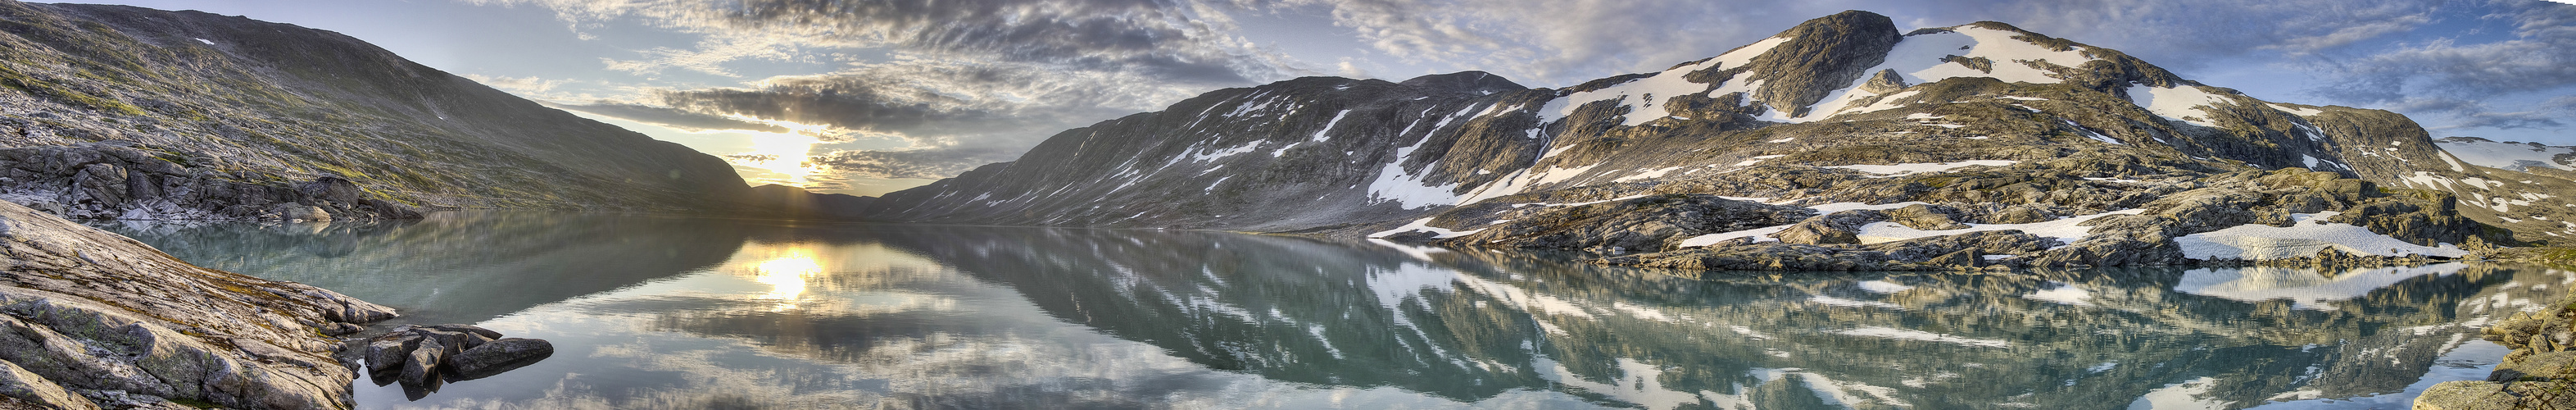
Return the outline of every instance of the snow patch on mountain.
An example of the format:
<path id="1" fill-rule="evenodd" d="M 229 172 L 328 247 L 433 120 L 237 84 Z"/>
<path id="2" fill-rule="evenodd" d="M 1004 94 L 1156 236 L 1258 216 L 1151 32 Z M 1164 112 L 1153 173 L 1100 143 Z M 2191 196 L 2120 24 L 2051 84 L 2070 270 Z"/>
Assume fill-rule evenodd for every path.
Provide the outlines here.
<path id="1" fill-rule="evenodd" d="M 2536 144 L 2497 142 L 2481 139 L 2453 137 L 2434 141 L 2438 148 L 2472 165 L 2526 172 L 2530 167 L 2542 167 L 2576 171 L 2576 158 L 2567 162 L 2560 162 L 2557 158 L 2562 155 L 2576 154 L 2576 147 L 2556 146 L 2543 146 Z"/>
<path id="2" fill-rule="evenodd" d="M 2203 91 L 2200 87 L 2188 86 L 2167 88 L 2142 85 L 2133 85 L 2127 90 L 2130 98 L 2135 104 L 2162 118 L 2208 127 L 2215 127 L 2218 125 L 2208 120 L 2209 116 L 2203 107 L 2213 107 L 2226 104 L 2232 104 L 2234 100 L 2225 95 Z"/>
<path id="3" fill-rule="evenodd" d="M 1727 87 L 1712 91 L 1709 84 L 1690 81 L 1686 78 L 1690 73 L 1710 68 L 1740 67 L 1790 39 L 1786 37 L 1772 37 L 1699 63 L 1680 66 L 1649 77 L 1641 78 L 1601 89 L 1574 93 L 1550 101 L 1539 110 L 1541 123 L 1554 122 L 1572 114 L 1574 110 L 1585 104 L 1603 100 L 1619 100 L 1631 110 L 1623 117 L 1623 126 L 1636 126 L 1666 116 L 1660 105 L 1666 99 L 1687 94 L 1704 93 L 1713 97 L 1737 91 L 1749 91 L 1753 86 L 1740 81 L 1730 81 Z M 1742 90 L 1729 90 L 1738 87 L 1746 88 Z"/>
<path id="4" fill-rule="evenodd" d="M 2038 236 L 2057 238 L 2064 243 L 2073 243 L 2088 237 L 2091 227 L 2081 225 L 2093 219 L 2113 215 L 2129 215 L 2140 214 L 2144 210 L 2132 209 L 2064 218 L 2043 222 L 2019 224 L 1968 224 L 1968 228 L 1941 230 L 1919 230 L 1892 222 L 1876 222 L 1862 226 L 1856 234 L 1863 245 L 1983 231 L 2016 230 Z"/>
<path id="5" fill-rule="evenodd" d="M 1986 77 L 2008 82 L 2051 84 L 2064 82 L 2051 72 L 2032 66 L 2050 64 L 2068 67 L 2079 67 L 2094 59 L 2077 50 L 2060 51 L 2026 41 L 2011 38 L 2021 33 L 1961 25 L 1949 31 L 1906 36 L 1889 51 L 1883 63 L 1861 72 L 1874 73 L 1892 69 L 1909 84 L 1921 84 L 1959 77 Z M 1777 110 L 1764 114 L 1763 120 L 1796 123 L 1811 122 L 1839 115 L 1872 112 L 1902 106 L 1902 99 L 1915 91 L 1900 91 L 1882 98 L 1871 105 L 1856 107 L 1850 105 L 1880 94 L 1861 89 L 1871 78 L 1864 76 L 1847 86 L 1829 94 L 1804 117 L 1787 117 Z M 1965 61 L 1981 58 L 1991 63 L 1987 70 L 1969 67 Z"/>
<path id="6" fill-rule="evenodd" d="M 1849 169 L 1869 173 L 1886 175 L 1920 173 L 1937 173 L 1970 166 L 2009 166 L 2019 162 L 2011 160 L 1970 160 L 1965 161 L 1942 163 L 1912 163 L 1881 165 L 1855 165 L 1829 166 L 1825 168 L 1834 168 Z"/>

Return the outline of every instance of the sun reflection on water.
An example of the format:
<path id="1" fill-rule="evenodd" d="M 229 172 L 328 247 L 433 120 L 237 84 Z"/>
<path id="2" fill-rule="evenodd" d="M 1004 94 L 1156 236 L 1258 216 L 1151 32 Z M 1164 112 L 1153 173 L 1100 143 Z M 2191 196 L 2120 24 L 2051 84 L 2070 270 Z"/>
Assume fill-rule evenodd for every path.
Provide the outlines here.
<path id="1" fill-rule="evenodd" d="M 790 301 L 795 300 L 806 291 L 806 283 L 809 278 L 822 273 L 822 267 L 809 252 L 801 249 L 786 251 L 781 257 L 764 261 L 752 267 L 755 282 L 771 286 L 771 290 L 760 295 L 759 299 Z"/>

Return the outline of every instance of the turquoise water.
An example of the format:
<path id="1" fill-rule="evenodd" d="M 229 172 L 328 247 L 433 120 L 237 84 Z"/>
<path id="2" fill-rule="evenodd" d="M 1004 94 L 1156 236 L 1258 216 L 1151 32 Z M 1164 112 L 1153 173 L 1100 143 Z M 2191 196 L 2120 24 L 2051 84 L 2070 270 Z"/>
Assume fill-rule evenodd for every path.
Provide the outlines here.
<path id="1" fill-rule="evenodd" d="M 2475 338 L 2473 325 L 2553 299 L 2576 273 L 2518 266 L 2456 264 L 2387 269 L 2105 269 L 2013 274 L 1646 271 L 1585 265 L 1571 257 L 1209 232 L 836 224 L 525 212 L 448 212 L 405 223 L 155 225 L 133 222 L 106 226 L 199 265 L 321 286 L 403 310 L 399 323 L 473 323 L 517 337 L 549 338 L 560 350 L 544 362 L 490 378 L 454 383 L 417 402 L 393 388 L 357 381 L 362 408 L 1765 408 L 2404 408 L 2413 391 L 2442 380 L 2481 378 L 2504 350 Z"/>

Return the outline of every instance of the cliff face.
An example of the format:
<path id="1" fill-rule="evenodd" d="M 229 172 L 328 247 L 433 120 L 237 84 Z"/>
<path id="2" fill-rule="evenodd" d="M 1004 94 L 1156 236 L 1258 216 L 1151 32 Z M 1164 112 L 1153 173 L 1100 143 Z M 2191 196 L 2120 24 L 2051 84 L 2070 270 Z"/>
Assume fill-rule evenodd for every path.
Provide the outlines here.
<path id="1" fill-rule="evenodd" d="M 331 357 L 339 345 L 324 335 L 359 331 L 357 324 L 395 317 L 391 309 L 298 283 L 273 281 L 192 266 L 132 240 L 12 204 L 0 203 L 0 257 L 11 264 L 0 276 L 0 356 L 0 397 L 57 408 L 132 407 L 181 399 L 235 408 L 349 408 L 352 371 Z"/>
<path id="2" fill-rule="evenodd" d="M 2268 102 L 2184 78 L 2122 53 L 1989 22 L 1900 32 L 1881 15 L 1850 11 L 1817 19 L 1722 55 L 1650 73 L 1615 76 L 1561 89 L 1529 89 L 1478 71 L 1395 82 L 1318 77 L 1212 92 L 1167 108 L 1063 132 L 1015 162 L 995 164 L 924 187 L 888 194 L 872 205 L 875 216 L 940 223 L 1221 229 L 1424 240 L 1453 238 L 1494 229 L 1548 236 L 1582 227 L 1525 226 L 1542 221 L 1595 220 L 1588 215 L 1547 215 L 1598 202 L 1659 195 L 1703 195 L 1813 208 L 1823 219 L 1783 238 L 1787 225 L 1734 238 L 1830 245 L 1948 235 L 1973 225 L 2062 223 L 2058 244 L 2126 237 L 2041 263 L 2072 265 L 2185 263 L 2191 260 L 2283 258 L 2334 248 L 2345 254 L 2460 256 L 2472 236 L 2483 242 L 2544 241 L 2576 232 L 2525 221 L 2576 217 L 2553 192 L 2576 192 L 2564 177 L 2498 174 L 2459 162 L 2404 116 L 2385 111 Z M 1626 242 L 1609 253 L 1676 250 L 1690 239 L 1717 234 L 1705 215 L 1674 213 L 1672 221 L 1629 220 L 1635 230 L 1594 234 L 1622 240 L 1529 241 L 1487 234 L 1471 245 Z M 2241 240 L 2258 225 L 2306 233 L 2342 229 L 2341 224 L 2368 230 L 2285 251 Z M 1874 226 L 1921 219 L 1835 212 L 1892 210 L 1918 201 L 1954 224 L 1928 223 L 1900 236 Z M 2345 240 L 2370 235 L 2425 248 L 2392 248 Z M 2197 249 L 2182 237 L 2200 235 L 2228 251 Z M 2156 203 L 2169 195 L 2198 199 Z"/>
<path id="3" fill-rule="evenodd" d="M 317 207 L 339 216 L 400 217 L 392 205 L 660 210 L 708 209 L 747 192 L 747 186 L 718 158 L 549 108 L 410 61 L 358 40 L 332 32 L 191 11 L 175 12 L 119 6 L 34 4 L 0 2 L 0 146 L 86 150 L 90 153 L 33 160 L 8 154 L 0 191 L 15 202 L 83 218 L 294 218 L 278 204 Z M 294 189 L 300 184 L 325 178 L 346 180 L 371 203 L 328 204 L 302 197 L 255 194 L 249 199 L 221 198 L 236 192 L 211 185 Z M 117 201 L 90 195 L 107 190 Z"/>

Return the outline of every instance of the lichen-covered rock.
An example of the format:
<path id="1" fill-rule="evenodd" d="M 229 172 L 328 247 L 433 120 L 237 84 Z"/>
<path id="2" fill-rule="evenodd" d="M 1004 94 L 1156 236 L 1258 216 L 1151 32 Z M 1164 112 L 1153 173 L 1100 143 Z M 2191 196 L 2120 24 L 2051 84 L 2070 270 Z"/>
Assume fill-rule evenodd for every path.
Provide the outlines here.
<path id="1" fill-rule="evenodd" d="M 1808 218 L 1790 226 L 1781 232 L 1775 233 L 1771 237 L 1787 243 L 1820 245 L 1835 244 L 1856 244 L 1860 242 L 1856 232 L 1865 224 L 1889 220 L 1888 214 L 1874 210 L 1850 210 Z"/>
<path id="2" fill-rule="evenodd" d="M 338 344 L 318 334 L 320 329 L 348 318 L 391 318 L 393 310 L 297 283 L 271 281 L 188 265 L 132 240 L 76 224 L 17 205 L 0 203 L 0 257 L 14 262 L 0 276 L 0 346 L 0 358 L 63 388 L 85 391 L 119 391 L 128 398 L 148 403 L 161 398 L 197 400 L 235 408 L 346 408 L 353 370 L 338 365 L 329 354 Z"/>
<path id="3" fill-rule="evenodd" d="M 1917 230 L 1948 230 L 1969 228 L 1959 220 L 1969 218 L 1965 212 L 1949 206 L 1922 204 L 1917 204 L 1885 211 L 1891 221 Z"/>
<path id="4" fill-rule="evenodd" d="M 2177 193 L 2150 203 L 2143 207 L 2147 214 L 2171 218 L 2178 223 L 2178 229 L 2191 232 L 2203 232 L 2252 223 L 2257 218 L 2252 209 L 2266 197 L 2262 193 L 2240 189 L 2220 188 L 2204 188 Z"/>
<path id="5" fill-rule="evenodd" d="M 67 390 L 55 383 L 7 361 L 0 361 L 0 396 L 18 401 L 43 408 L 74 410 L 89 409 L 99 409 L 98 405 L 87 399 Z M 8 407 L 6 403 L 0 403 L 0 408 Z"/>
<path id="6" fill-rule="evenodd" d="M 1986 223 L 2001 224 L 2022 224 L 2044 222 L 2056 219 L 2055 217 L 2037 207 L 2025 204 L 2018 204 L 2005 207 L 1995 212 L 1986 215 L 1984 219 Z"/>

